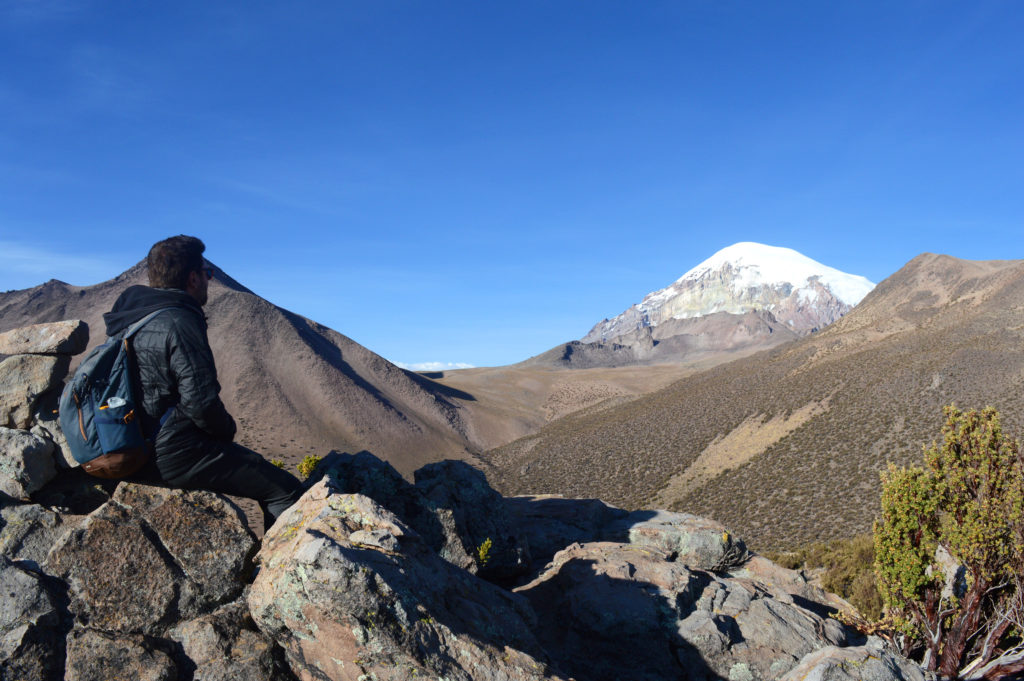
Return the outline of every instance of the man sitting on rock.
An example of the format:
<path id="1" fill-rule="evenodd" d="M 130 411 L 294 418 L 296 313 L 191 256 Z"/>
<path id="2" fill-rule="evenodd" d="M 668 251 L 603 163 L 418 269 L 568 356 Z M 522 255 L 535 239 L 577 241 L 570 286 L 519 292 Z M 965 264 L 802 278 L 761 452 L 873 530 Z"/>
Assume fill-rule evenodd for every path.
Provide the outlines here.
<path id="1" fill-rule="evenodd" d="M 265 460 L 262 456 L 233 442 L 237 426 L 218 395 L 220 390 L 202 306 L 206 304 L 212 269 L 204 260 L 205 245 L 198 238 L 181 235 L 162 240 L 151 248 L 147 260 L 150 286 L 131 286 L 122 293 L 104 318 L 107 336 L 115 336 L 150 313 L 165 308 L 134 335 L 132 345 L 138 368 L 137 394 L 141 395 L 143 432 L 150 438 L 155 432 L 155 457 L 141 475 L 176 487 L 205 490 L 256 499 L 262 509 L 265 529 L 301 495 L 301 483 L 292 475 Z"/>

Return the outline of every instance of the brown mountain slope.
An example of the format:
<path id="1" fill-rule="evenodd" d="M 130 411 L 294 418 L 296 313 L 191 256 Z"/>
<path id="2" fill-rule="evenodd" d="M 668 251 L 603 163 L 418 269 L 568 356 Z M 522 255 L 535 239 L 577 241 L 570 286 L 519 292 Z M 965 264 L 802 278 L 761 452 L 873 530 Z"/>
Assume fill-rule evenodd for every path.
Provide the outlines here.
<path id="1" fill-rule="evenodd" d="M 322 455 L 332 448 L 353 452 L 366 449 L 386 459 L 406 475 L 427 462 L 448 458 L 472 458 L 459 408 L 451 400 L 456 391 L 397 367 L 339 333 L 268 303 L 217 269 L 205 311 L 209 321 L 209 334 L 225 404 L 239 422 L 238 441 L 264 454 L 293 464 L 307 454 Z M 104 340 L 102 317 L 127 285 L 146 282 L 145 265 L 141 263 L 112 280 L 94 286 L 77 287 L 53 280 L 32 289 L 0 293 L 0 332 L 28 324 L 72 318 L 84 319 L 90 326 L 90 347 Z"/>
<path id="2" fill-rule="evenodd" d="M 595 496 L 630 508 L 653 503 L 716 518 L 760 548 L 780 548 L 867 531 L 878 509 L 879 473 L 889 463 L 919 462 L 921 445 L 938 437 L 942 405 L 954 402 L 963 407 L 994 405 L 1004 414 L 1004 427 L 1019 434 L 1024 423 L 1024 261 L 971 262 L 926 253 L 883 282 L 851 313 L 819 334 L 685 378 L 657 392 L 620 406 L 567 416 L 535 434 L 488 453 L 492 476 L 505 493 L 556 492 L 573 496 Z"/>

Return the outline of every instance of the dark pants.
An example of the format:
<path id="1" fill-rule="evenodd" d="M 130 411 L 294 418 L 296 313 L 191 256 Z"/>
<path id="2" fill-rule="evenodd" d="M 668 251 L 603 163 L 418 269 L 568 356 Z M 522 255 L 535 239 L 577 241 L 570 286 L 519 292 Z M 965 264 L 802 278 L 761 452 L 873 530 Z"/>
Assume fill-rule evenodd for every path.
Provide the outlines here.
<path id="1" fill-rule="evenodd" d="M 188 489 L 197 489 L 257 500 L 263 514 L 265 531 L 269 529 L 277 518 L 301 496 L 302 484 L 296 477 L 267 461 L 255 452 L 235 443 L 222 443 L 218 451 L 197 457 L 183 471 L 178 458 L 172 474 L 157 458 L 156 465 L 161 479 L 168 485 Z"/>

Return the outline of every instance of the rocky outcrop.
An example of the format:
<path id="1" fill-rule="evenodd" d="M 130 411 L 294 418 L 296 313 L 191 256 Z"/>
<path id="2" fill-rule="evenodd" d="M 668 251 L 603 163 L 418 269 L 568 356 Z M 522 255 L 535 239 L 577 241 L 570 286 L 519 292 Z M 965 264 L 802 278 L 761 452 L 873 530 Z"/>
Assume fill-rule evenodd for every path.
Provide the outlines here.
<path id="1" fill-rule="evenodd" d="M 362 473 L 372 478 L 388 468 L 367 458 L 338 456 L 341 466 L 328 470 L 265 536 L 253 569 L 248 559 L 256 543 L 233 504 L 214 494 L 121 483 L 112 497 L 87 516 L 65 515 L 32 503 L 1 508 L 0 544 L 9 557 L 0 565 L 0 588 L 14 596 L 0 609 L 1 665 L 29 678 L 99 679 L 113 666 L 136 678 L 169 679 L 459 679 L 779 679 L 800 669 L 811 678 L 914 679 L 914 665 L 865 641 L 827 615 L 842 602 L 810 585 L 802 575 L 747 553 L 741 542 L 718 524 L 688 514 L 614 509 L 598 501 L 549 498 L 493 499 L 508 536 L 535 542 L 535 557 L 548 562 L 510 591 L 446 560 L 401 516 L 365 494 L 346 493 L 341 473 L 358 477 L 356 461 L 371 465 Z M 462 472 L 448 464 L 423 472 L 423 499 L 439 498 L 458 510 L 480 502 L 481 488 L 460 499 L 459 485 L 442 484 L 447 475 L 461 480 Z M 480 527 L 467 518 L 451 527 Z M 375 492 L 400 508 L 400 498 Z M 46 542 L 54 545 L 40 561 Z"/>
<path id="2" fill-rule="evenodd" d="M 80 525 L 57 541 L 43 565 L 44 570 L 67 583 L 71 610 L 78 621 L 108 632 L 160 636 L 179 620 L 199 616 L 240 595 L 245 583 L 248 558 L 256 544 L 237 508 L 222 497 L 206 492 L 176 490 L 123 483 L 113 498 L 91 514 Z"/>
<path id="3" fill-rule="evenodd" d="M 805 656 L 800 663 L 784 676 L 781 681 L 924 681 L 928 678 L 919 666 L 895 654 L 885 646 L 883 641 L 873 638 L 864 646 L 844 648 L 828 647 Z"/>
<path id="4" fill-rule="evenodd" d="M 11 355 L 0 361 L 0 492 L 17 499 L 28 500 L 31 494 L 39 490 L 57 474 L 57 468 L 77 467 L 67 448 L 66 441 L 60 431 L 55 412 L 59 395 L 68 372 L 72 356 L 84 350 L 88 340 L 88 328 L 82 321 L 70 320 L 48 324 L 38 324 L 0 334 L 0 356 Z"/>
<path id="5" fill-rule="evenodd" d="M 258 559 L 261 567 L 248 598 L 251 613 L 258 626 L 285 648 L 291 668 L 302 677 L 333 679 L 440 677 L 451 679 L 525 679 L 558 678 L 547 669 L 545 658 L 532 633 L 532 614 L 524 600 L 442 560 L 410 526 L 366 496 L 340 493 L 337 480 L 328 474 L 286 512 L 266 535 Z"/>
<path id="6" fill-rule="evenodd" d="M 36 354 L 41 355 L 75 355 L 84 351 L 88 345 L 89 335 L 88 325 L 80 320 L 68 320 L 56 322 L 31 325 L 0 333 L 0 355 Z"/>
<path id="7" fill-rule="evenodd" d="M 0 679 L 107 680 L 113 668 L 121 677 L 165 681 L 292 681 L 416 679 L 536 681 L 566 679 L 724 679 L 750 681 L 800 678 L 921 681 L 920 670 L 874 641 L 866 641 L 828 616 L 842 601 L 808 584 L 803 576 L 748 552 L 742 541 L 720 524 L 685 513 L 620 510 L 598 501 L 545 497 L 503 499 L 480 472 L 461 462 L 445 461 L 419 469 L 412 484 L 374 455 L 332 453 L 322 461 L 303 497 L 277 520 L 258 545 L 239 508 L 218 494 L 88 478 L 81 470 L 66 470 L 51 480 L 34 472 L 44 458 L 54 467 L 53 441 L 25 430 L 0 429 L 4 452 L 22 449 L 21 468 L 2 467 L 0 508 Z"/>
<path id="8" fill-rule="evenodd" d="M 340 493 L 359 493 L 369 497 L 394 513 L 413 529 L 428 546 L 453 565 L 489 579 L 508 579 L 526 572 L 529 566 L 527 545 L 513 528 L 501 496 L 487 482 L 483 475 L 464 462 L 448 461 L 427 465 L 415 472 L 416 485 L 408 482 L 388 463 L 367 452 L 361 452 L 355 455 L 331 452 L 310 476 L 311 481 L 330 473 L 336 491 Z"/>
<path id="9" fill-rule="evenodd" d="M 415 472 L 415 485 L 439 515 L 450 516 L 453 525 L 451 534 L 459 548 L 453 554 L 460 556 L 460 566 L 478 574 L 489 581 L 507 582 L 527 572 L 530 564 L 529 546 L 505 509 L 504 498 L 488 484 L 484 475 L 464 462 L 448 460 L 424 466 Z"/>
<path id="10" fill-rule="evenodd" d="M 688 514 L 645 511 L 617 515 L 604 526 L 586 525 L 588 518 L 615 515 L 600 509 L 600 502 L 543 499 L 513 500 L 520 516 L 544 523 L 538 510 L 528 514 L 531 503 L 559 511 L 558 526 L 576 528 L 575 537 L 581 541 L 557 553 L 536 579 L 514 591 L 527 597 L 538 617 L 537 636 L 558 669 L 577 678 L 598 679 L 730 678 L 777 679 L 799 662 L 802 656 L 829 646 L 855 644 L 857 637 L 827 615 L 842 602 L 809 585 L 799 573 L 781 568 L 761 557 L 749 556 L 743 544 L 718 524 Z"/>

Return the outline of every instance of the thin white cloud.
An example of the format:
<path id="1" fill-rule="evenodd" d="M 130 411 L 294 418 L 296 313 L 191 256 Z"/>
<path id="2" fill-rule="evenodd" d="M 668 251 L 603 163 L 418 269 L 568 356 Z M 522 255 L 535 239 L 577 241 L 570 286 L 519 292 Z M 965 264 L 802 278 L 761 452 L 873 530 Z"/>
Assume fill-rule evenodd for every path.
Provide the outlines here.
<path id="1" fill-rule="evenodd" d="M 105 111 L 121 114 L 138 109 L 148 103 L 152 98 L 150 88 L 155 80 L 146 78 L 144 74 L 132 71 L 138 71 L 139 65 L 108 47 L 96 45 L 82 45 L 71 51 L 70 66 L 77 79 L 75 94 L 77 104 L 87 109 Z"/>
<path id="2" fill-rule="evenodd" d="M 463 363 L 443 362 L 426 362 L 414 363 L 394 362 L 394 364 L 404 369 L 412 371 L 443 371 L 463 369 L 475 368 L 475 365 Z"/>
<path id="3" fill-rule="evenodd" d="M 0 4 L 0 19 L 21 24 L 35 24 L 66 20 L 79 13 L 87 3 L 70 0 L 15 0 Z"/>
<path id="4" fill-rule="evenodd" d="M 116 276 L 124 268 L 105 255 L 63 253 L 57 250 L 6 240 L 0 240 L 0 290 L 27 288 L 40 284 L 52 278 L 58 279 L 79 285 L 88 285 L 101 282 Z"/>

